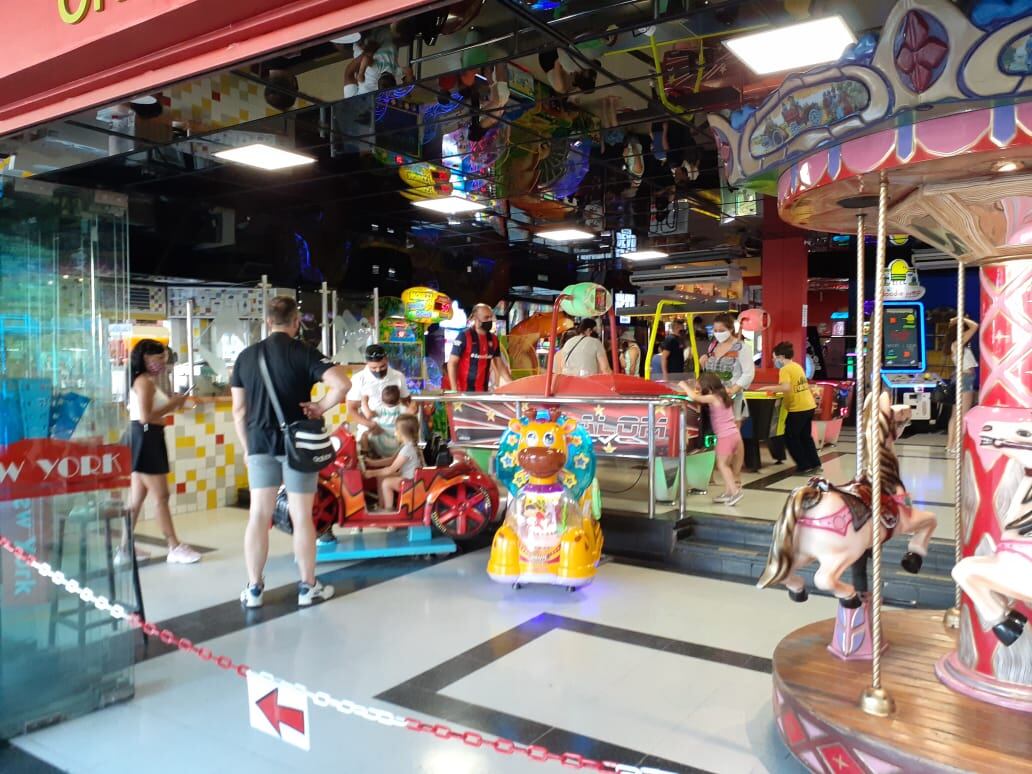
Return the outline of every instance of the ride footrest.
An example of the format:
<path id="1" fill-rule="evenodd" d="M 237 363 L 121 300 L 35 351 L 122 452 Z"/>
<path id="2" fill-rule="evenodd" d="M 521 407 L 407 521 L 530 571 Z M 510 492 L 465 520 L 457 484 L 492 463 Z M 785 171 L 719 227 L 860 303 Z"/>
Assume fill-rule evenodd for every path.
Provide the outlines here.
<path id="1" fill-rule="evenodd" d="M 423 556 L 444 555 L 456 552 L 458 546 L 449 538 L 441 536 L 434 537 L 431 527 L 420 525 L 391 531 L 367 530 L 359 534 L 338 536 L 335 542 L 320 542 L 317 547 L 316 562 L 345 561 L 394 556 Z"/>

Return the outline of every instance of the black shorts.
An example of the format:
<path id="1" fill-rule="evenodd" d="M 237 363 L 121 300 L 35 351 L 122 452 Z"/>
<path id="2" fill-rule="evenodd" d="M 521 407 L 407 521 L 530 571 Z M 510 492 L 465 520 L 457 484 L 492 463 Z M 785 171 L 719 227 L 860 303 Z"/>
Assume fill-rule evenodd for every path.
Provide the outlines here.
<path id="1" fill-rule="evenodd" d="M 165 425 L 150 424 L 146 426 L 137 421 L 132 421 L 130 426 L 132 458 L 132 471 L 138 473 L 159 475 L 168 473 L 170 469 L 167 449 L 164 436 Z"/>

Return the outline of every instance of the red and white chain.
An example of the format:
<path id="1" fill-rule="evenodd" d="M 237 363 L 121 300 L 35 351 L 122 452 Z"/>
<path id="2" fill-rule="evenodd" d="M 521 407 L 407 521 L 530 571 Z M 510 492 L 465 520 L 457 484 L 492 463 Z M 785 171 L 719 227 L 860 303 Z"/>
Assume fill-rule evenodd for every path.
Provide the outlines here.
<path id="1" fill-rule="evenodd" d="M 440 740 L 457 740 L 472 748 L 487 748 L 504 755 L 520 755 L 539 763 L 558 762 L 569 768 L 624 774 L 671 774 L 664 770 L 648 767 L 640 767 L 608 761 L 598 761 L 573 753 L 556 754 L 541 746 L 525 745 L 503 738 L 487 737 L 472 731 L 456 731 L 441 723 L 428 723 L 419 719 L 403 717 L 384 709 L 363 705 L 344 699 L 338 699 L 323 691 L 312 691 L 303 684 L 290 682 L 264 671 L 259 672 L 226 656 L 216 656 L 210 649 L 199 646 L 169 630 L 143 620 L 138 614 L 129 612 L 120 604 L 114 603 L 44 562 L 0 534 L 0 547 L 55 585 L 115 619 L 121 620 L 168 645 L 177 647 L 181 651 L 192 653 L 201 659 L 244 678 L 251 672 L 264 679 L 303 692 L 316 707 L 333 709 L 342 714 L 390 727 L 401 728 L 420 733 L 427 733 Z"/>

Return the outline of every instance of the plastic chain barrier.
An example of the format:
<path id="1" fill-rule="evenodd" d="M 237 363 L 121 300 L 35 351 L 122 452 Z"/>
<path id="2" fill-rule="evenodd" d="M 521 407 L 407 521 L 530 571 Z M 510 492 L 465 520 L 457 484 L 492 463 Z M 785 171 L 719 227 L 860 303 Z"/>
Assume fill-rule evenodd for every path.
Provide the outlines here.
<path id="1" fill-rule="evenodd" d="M 472 731 L 456 731 L 441 723 L 428 723 L 418 719 L 403 717 L 384 709 L 366 706 L 344 699 L 338 699 L 322 691 L 314 692 L 302 684 L 289 682 L 267 672 L 255 672 L 263 678 L 302 691 L 316 707 L 333 709 L 340 713 L 383 725 L 428 734 L 440 740 L 457 740 L 470 747 L 491 749 L 502 755 L 520 755 L 539 763 L 558 762 L 568 768 L 625 774 L 672 774 L 664 770 L 648 767 L 640 767 L 608 761 L 598 761 L 573 753 L 556 754 L 541 746 L 525 745 L 502 738 L 491 738 Z M 114 603 L 27 552 L 0 534 L 0 547 L 55 585 L 115 619 L 121 620 L 168 645 L 174 645 L 181 651 L 192 653 L 201 659 L 244 678 L 253 670 L 245 664 L 235 662 L 227 656 L 214 654 L 210 649 L 196 645 L 188 639 L 144 620 L 138 614 L 129 612 L 120 604 Z"/>

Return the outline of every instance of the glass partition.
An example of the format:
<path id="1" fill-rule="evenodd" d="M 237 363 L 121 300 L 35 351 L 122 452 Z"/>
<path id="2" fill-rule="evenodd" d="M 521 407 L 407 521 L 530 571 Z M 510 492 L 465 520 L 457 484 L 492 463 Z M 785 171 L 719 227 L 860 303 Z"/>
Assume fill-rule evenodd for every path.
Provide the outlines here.
<path id="1" fill-rule="evenodd" d="M 125 386 L 113 364 L 128 308 L 127 205 L 119 195 L 0 177 L 0 534 L 72 578 L 130 609 L 139 609 L 131 569 L 114 566 L 113 551 L 126 524 L 125 507 L 130 462 L 128 449 L 119 443 L 126 421 L 124 410 Z M 5 551 L 0 551 L 0 739 L 131 697 L 133 689 L 134 632 L 48 582 Z"/>

